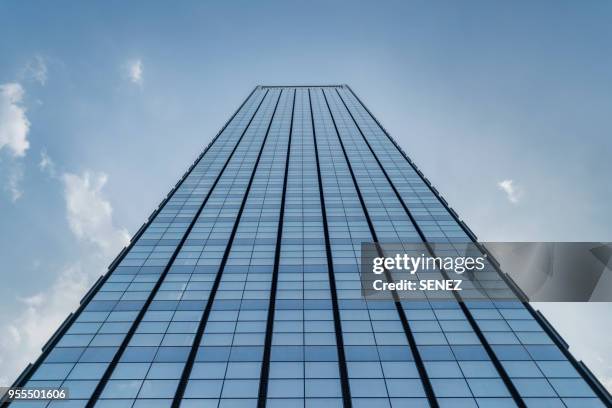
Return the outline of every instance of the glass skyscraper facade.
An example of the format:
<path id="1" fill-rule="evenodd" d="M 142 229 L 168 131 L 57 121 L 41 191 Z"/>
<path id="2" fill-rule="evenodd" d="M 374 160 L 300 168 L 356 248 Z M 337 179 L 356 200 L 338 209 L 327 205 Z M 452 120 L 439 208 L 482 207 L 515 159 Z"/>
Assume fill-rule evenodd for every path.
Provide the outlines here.
<path id="1" fill-rule="evenodd" d="M 582 364 L 576 361 L 550 325 L 525 302 L 518 300 L 497 301 L 487 295 L 515 290 L 503 275 L 489 267 L 473 281 L 484 298 L 467 301 L 373 301 L 362 297 L 359 265 L 362 242 L 449 244 L 471 242 L 476 239 L 348 86 L 257 86 L 88 294 L 44 348 L 42 356 L 20 376 L 14 386 L 68 389 L 67 400 L 12 402 L 19 407 L 181 407 L 185 408 L 308 407 L 610 407 L 609 395 Z"/>

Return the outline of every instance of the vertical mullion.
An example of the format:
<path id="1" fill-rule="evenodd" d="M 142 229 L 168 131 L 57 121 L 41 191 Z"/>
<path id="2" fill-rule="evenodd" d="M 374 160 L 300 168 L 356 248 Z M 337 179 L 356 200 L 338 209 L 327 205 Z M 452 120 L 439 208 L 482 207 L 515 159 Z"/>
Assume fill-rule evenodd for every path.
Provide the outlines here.
<path id="1" fill-rule="evenodd" d="M 237 215 L 217 273 L 203 314 L 198 325 L 195 337 L 178 385 L 172 404 L 172 408 L 178 408 L 181 403 L 195 360 L 212 307 L 223 273 L 242 214 L 259 164 L 274 118 L 283 91 L 280 91 L 278 96 L 261 146 L 255 163 Z"/>
<path id="2" fill-rule="evenodd" d="M 312 106 L 311 93 L 308 88 L 308 96 L 310 116 L 311 120 L 315 154 L 319 192 L 323 222 L 326 251 L 326 255 L 332 300 L 333 311 L 335 332 L 339 361 L 340 375 L 344 408 L 348 408 L 352 406 L 344 346 L 340 313 L 337 292 L 333 263 L 325 203 L 323 191 L 322 179 L 318 151 Z"/>
<path id="3" fill-rule="evenodd" d="M 87 408 L 93 408 L 105 387 L 120 359 L 137 329 L 145 314 L 149 306 L 153 300 L 173 263 L 184 244 L 190 232 L 196 223 L 199 215 L 205 206 L 216 185 L 221 178 L 223 174 L 249 127 L 247 124 L 240 137 L 229 156 L 195 215 L 174 251 L 163 271 L 136 317 L 113 359 L 105 371 L 86 405 Z M 249 124 L 251 123 L 266 98 L 269 91 L 266 92 L 249 120 Z"/>
<path id="4" fill-rule="evenodd" d="M 405 313 L 400 303 L 396 293 L 393 293 L 395 306 L 398 313 L 406 336 L 416 364 L 420 377 L 423 386 L 428 400 L 431 407 L 437 408 L 439 406 L 433 391 L 433 388 L 427 375 L 425 367 L 419 351 L 416 345 L 416 342 Z M 366 204 L 360 189 L 355 175 L 343 142 L 340 136 L 336 122 L 324 91 L 321 91 L 328 110 L 345 159 L 363 211 L 365 215 L 370 232 L 373 238 L 379 253 L 383 256 L 382 252 L 379 248 L 377 235 L 372 221 L 368 212 Z M 388 281 L 393 281 L 389 272 L 385 269 L 385 275 Z"/>
<path id="5" fill-rule="evenodd" d="M 498 371 L 504 383 L 508 389 L 515 403 L 520 407 L 526 407 L 511 379 L 482 332 L 471 312 L 459 295 L 456 291 L 452 291 L 453 295 L 477 336 L 486 351 L 488 356 Z M 375 152 L 340 94 L 336 88 L 336 91 L 345 108 L 366 144 L 385 177 L 412 223 L 427 250 L 432 256 L 437 257 L 436 253 L 412 214 Z M 440 271 L 446 280 L 450 278 L 446 270 L 442 268 Z"/>
<path id="6" fill-rule="evenodd" d="M 258 407 L 264 408 L 266 404 L 271 353 L 273 332 L 274 316 L 278 279 L 278 275 L 284 215 L 290 155 L 293 129 L 293 122 L 295 106 L 296 91 L 294 88 L 287 150 L 285 162 L 285 167 L 278 225 L 277 232 L 275 252 L 269 303 L 264 348 L 258 396 Z"/>

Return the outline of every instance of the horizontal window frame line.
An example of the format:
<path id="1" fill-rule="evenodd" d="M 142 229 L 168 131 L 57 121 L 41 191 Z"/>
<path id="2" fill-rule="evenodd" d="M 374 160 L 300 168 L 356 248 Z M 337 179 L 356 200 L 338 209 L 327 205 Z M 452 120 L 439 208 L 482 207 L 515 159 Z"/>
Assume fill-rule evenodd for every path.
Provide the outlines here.
<path id="1" fill-rule="evenodd" d="M 86 406 L 88 408 L 93 408 L 101 395 L 121 357 L 125 351 L 137 328 L 162 284 L 175 259 L 185 243 L 190 232 L 197 222 L 198 218 L 212 194 L 217 184 L 221 178 L 248 129 L 251 122 L 254 118 L 268 95 L 268 90 L 259 103 L 252 116 L 233 149 L 210 189 L 180 241 L 147 299 L 137 316 L 108 367 L 93 392 Z"/>
<path id="2" fill-rule="evenodd" d="M 297 91 L 294 88 L 291 115 L 291 119 L 289 127 L 289 132 L 282 191 L 278 224 L 273 268 L 267 319 L 266 326 L 266 331 L 264 343 L 264 351 L 259 382 L 258 399 L 257 404 L 258 408 L 265 408 L 267 396 L 273 333 L 276 295 L 278 284 L 278 277 L 280 262 L 284 216 L 289 168 L 295 109 L 295 104 Z"/>
<path id="3" fill-rule="evenodd" d="M 180 180 L 170 191 L 135 234 L 130 240 L 129 244 L 121 250 L 117 257 L 111 262 L 106 273 L 100 276 L 81 300 L 77 310 L 71 313 L 58 328 L 43 347 L 41 355 L 32 363 L 27 366 L 11 385 L 14 389 L 23 387 L 57 344 L 70 327 L 77 319 L 90 302 L 93 296 L 108 279 L 116 267 L 135 244 L 138 239 L 146 229 L 153 221 L 156 215 L 170 198 L 172 197 L 187 177 L 202 159 L 237 115 L 259 88 L 255 87 L 248 95 L 221 128 L 215 136 L 204 149 L 183 175 Z M 1 403 L 0 407 L 7 407 L 9 403 Z"/>
<path id="4" fill-rule="evenodd" d="M 323 222 L 323 226 L 326 251 L 326 258 L 328 266 L 328 272 L 332 302 L 334 321 L 335 334 L 338 353 L 341 385 L 343 401 L 343 407 L 348 408 L 352 407 L 352 403 L 346 358 L 341 320 L 333 262 L 331 242 L 329 234 L 326 209 L 321 172 L 315 126 L 314 115 L 312 108 L 311 92 L 308 89 L 308 97 L 315 157 L 319 190 L 319 197 Z"/>
<path id="5" fill-rule="evenodd" d="M 408 323 L 407 318 L 396 293 L 394 293 L 394 303 L 410 348 L 427 398 L 431 408 L 440 408 L 434 392 L 433 387 L 427 374 L 425 366 L 417 346 L 414 335 Z M 339 131 L 325 92 L 321 91 L 337 136 L 339 142 L 356 191 L 371 234 L 373 238 L 380 256 L 383 256 L 382 251 L 378 243 L 377 235 L 368 211 L 354 172 Z M 389 271 L 385 268 L 385 276 L 388 282 L 393 281 Z"/>
<path id="6" fill-rule="evenodd" d="M 452 291 L 453 295 L 477 336 L 484 348 L 489 358 L 497 370 L 517 406 L 521 408 L 526 408 L 526 405 L 508 374 L 481 330 L 471 312 L 464 302 L 461 301 L 460 295 L 456 292 Z M 410 220 L 427 250 L 433 257 L 437 256 L 404 200 L 394 184 L 368 140 L 339 92 L 336 90 L 337 94 L 356 127 L 386 179 Z M 440 271 L 445 279 L 449 279 L 449 275 L 443 267 Z"/>
<path id="7" fill-rule="evenodd" d="M 238 212 L 220 265 L 215 278 L 206 306 L 199 323 L 192 345 L 191 349 L 181 375 L 171 406 L 173 408 L 179 408 L 181 404 L 195 361 L 196 355 L 204 333 L 221 280 L 234 240 L 253 182 L 262 155 L 272 126 L 283 91 L 282 89 L 279 94 L 273 111 L 260 149 L 256 160 L 254 164 L 252 172 Z M 251 126 L 249 122 L 247 129 Z"/>
<path id="8" fill-rule="evenodd" d="M 524 295 L 518 291 L 514 283 L 509 281 L 507 276 L 499 267 L 495 262 L 492 262 L 493 267 L 514 293 L 521 301 L 523 305 L 559 348 L 563 354 L 596 394 L 607 406 L 612 407 L 612 395 L 590 371 L 587 366 L 577 360 L 569 350 L 564 340 L 547 324 L 543 323 L 538 311 L 533 308 L 529 302 L 524 299 Z M 475 244 L 478 244 L 474 233 L 459 218 L 457 214 L 435 188 L 428 182 L 414 163 L 400 147 L 396 141 L 391 136 L 353 90 L 346 84 L 346 88 L 352 94 L 386 136 L 392 143 L 402 156 L 425 182 L 430 190 L 439 201 Z"/>

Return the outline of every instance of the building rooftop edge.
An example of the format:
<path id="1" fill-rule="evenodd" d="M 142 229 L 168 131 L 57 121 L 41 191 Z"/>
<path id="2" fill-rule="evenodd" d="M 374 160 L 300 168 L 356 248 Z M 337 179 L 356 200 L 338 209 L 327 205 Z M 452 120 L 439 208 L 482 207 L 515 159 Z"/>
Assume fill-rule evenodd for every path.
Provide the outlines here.
<path id="1" fill-rule="evenodd" d="M 314 84 L 302 85 L 298 84 L 294 85 L 263 85 L 259 84 L 261 85 L 257 85 L 257 88 L 265 89 L 268 88 L 321 88 L 325 87 L 330 88 L 341 88 L 346 87 L 349 85 L 343 84 L 324 84 L 320 85 Z"/>

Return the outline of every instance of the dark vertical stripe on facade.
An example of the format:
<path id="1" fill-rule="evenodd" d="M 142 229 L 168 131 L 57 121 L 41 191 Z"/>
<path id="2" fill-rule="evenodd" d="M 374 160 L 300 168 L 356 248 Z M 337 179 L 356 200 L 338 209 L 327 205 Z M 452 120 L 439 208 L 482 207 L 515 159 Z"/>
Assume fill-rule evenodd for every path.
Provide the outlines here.
<path id="1" fill-rule="evenodd" d="M 172 408 L 179 408 L 194 364 L 197 353 L 215 298 L 221 279 L 240 221 L 257 169 L 259 162 L 266 144 L 266 143 L 283 91 L 280 91 L 272 114 L 260 149 L 256 160 L 245 192 L 238 212 L 220 265 L 203 314 L 200 320 L 193 343 L 180 379 L 172 404 Z"/>
<path id="2" fill-rule="evenodd" d="M 312 127 L 317 173 L 320 199 L 323 222 L 327 261 L 329 278 L 332 301 L 336 341 L 339 361 L 339 367 L 344 408 L 350 408 L 352 405 L 346 360 L 344 348 L 343 336 L 337 292 L 331 247 L 323 189 L 321 172 L 318 153 L 318 148 L 314 120 L 314 116 L 312 108 L 311 93 L 309 88 L 308 93 L 309 107 Z"/>
<path id="3" fill-rule="evenodd" d="M 425 367 L 416 344 L 415 339 L 408 322 L 407 318 L 396 293 L 393 291 L 394 302 L 398 313 L 406 336 L 426 395 L 431 407 L 437 408 L 439 406 L 434 394 L 432 385 L 427 375 Z M 384 256 L 378 244 L 378 240 L 376 232 L 370 217 L 351 164 L 347 154 L 326 96 L 323 90 L 321 91 L 332 120 L 336 134 L 340 143 L 342 151 L 351 175 L 361 206 L 366 218 L 370 232 L 376 244 L 380 256 Z M 391 274 L 385 269 L 385 277 L 390 282 L 394 281 Z"/>
<path id="4" fill-rule="evenodd" d="M 124 248 L 111 264 L 108 271 L 92 286 L 82 300 L 77 310 L 68 317 L 68 318 L 53 335 L 50 341 L 44 346 L 43 351 L 34 363 L 31 364 L 20 374 L 12 385 L 12 387 L 23 387 L 31 377 L 32 375 L 59 341 L 88 305 L 93 296 L 98 290 L 108 279 L 116 267 L 136 243 L 139 237 L 154 220 L 157 213 L 174 194 L 182 184 L 187 177 L 198 164 L 223 132 L 241 110 L 260 87 L 255 87 L 232 115 L 185 173 L 183 175 L 181 179 L 162 201 L 158 208 L 148 219 L 146 223 L 142 225 L 136 234 L 132 237 L 128 246 Z M 10 403 L 2 402 L 0 407 L 6 407 Z M 235 145 L 238 146 L 240 139 Z M 265 95 L 270 91 L 266 90 Z"/>
<path id="5" fill-rule="evenodd" d="M 162 284 L 175 259 L 185 242 L 190 232 L 196 223 L 199 216 L 203 209 L 230 161 L 241 142 L 252 121 L 266 98 L 268 91 L 266 93 L 260 102 L 228 158 L 223 167 L 198 210 L 196 214 L 171 257 L 142 308 L 123 341 L 113 359 L 107 368 L 86 406 L 87 408 L 91 408 L 95 405 L 114 370 L 135 332 L 139 324 L 142 320 L 148 308 Z"/>
<path id="6" fill-rule="evenodd" d="M 521 300 L 523 305 L 549 336 L 576 370 L 580 373 L 581 377 L 588 383 L 590 387 L 595 393 L 608 407 L 612 407 L 612 399 L 610 395 L 603 385 L 592 374 L 585 372 L 589 369 L 579 363 L 574 356 L 570 353 L 568 349 L 548 327 L 547 325 L 543 323 L 537 312 L 532 308 L 528 301 Z M 422 179 L 421 172 L 417 170 L 414 164 L 393 138 L 388 133 L 386 130 L 351 88 L 347 85 L 343 85 L 355 98 L 395 147 L 403 157 Z M 458 217 L 449 207 L 436 191 L 430 189 L 430 190 L 462 229 L 468 236 L 473 237 L 471 231 L 467 230 L 465 226 Z M 523 299 L 523 295 L 516 292 L 514 285 L 508 282 L 507 277 L 495 264 L 491 264 L 501 278 L 519 299 Z M 474 243 L 477 240 L 473 239 Z"/>
<path id="7" fill-rule="evenodd" d="M 294 113 L 295 107 L 296 91 L 294 89 L 287 150 L 285 164 L 285 168 L 279 218 L 277 232 L 275 252 L 269 303 L 263 356 L 261 370 L 258 397 L 258 407 L 264 408 L 266 404 L 272 343 L 276 294 L 278 283 L 278 275 L 281 250 L 281 244 L 284 216 L 284 211 L 288 178 L 291 143 L 292 139 Z"/>
<path id="8" fill-rule="evenodd" d="M 516 404 L 520 407 L 526 407 L 517 390 L 499 359 L 496 356 L 470 311 L 457 292 L 452 291 L 452 293 L 463 312 L 487 353 L 488 356 L 496 368 Z M 345 108 L 369 149 L 388 182 L 409 218 L 422 241 L 431 255 L 435 257 L 437 256 L 434 251 L 399 192 L 393 183 L 386 170 L 377 156 L 351 112 L 340 94 L 336 88 L 336 91 Z M 440 270 L 445 279 L 450 279 L 445 269 Z"/>

